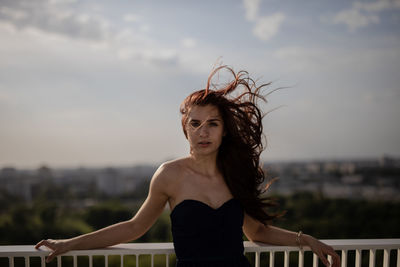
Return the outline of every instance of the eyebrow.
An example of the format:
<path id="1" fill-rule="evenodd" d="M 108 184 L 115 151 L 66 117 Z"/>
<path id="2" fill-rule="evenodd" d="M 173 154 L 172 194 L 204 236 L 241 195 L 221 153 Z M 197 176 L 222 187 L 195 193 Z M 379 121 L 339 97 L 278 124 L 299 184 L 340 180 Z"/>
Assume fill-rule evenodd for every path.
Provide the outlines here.
<path id="1" fill-rule="evenodd" d="M 209 119 L 205 121 L 211 122 L 216 121 L 221 121 L 221 119 L 215 118 L 213 119 Z M 190 119 L 190 121 L 200 122 L 200 120 L 196 119 Z"/>

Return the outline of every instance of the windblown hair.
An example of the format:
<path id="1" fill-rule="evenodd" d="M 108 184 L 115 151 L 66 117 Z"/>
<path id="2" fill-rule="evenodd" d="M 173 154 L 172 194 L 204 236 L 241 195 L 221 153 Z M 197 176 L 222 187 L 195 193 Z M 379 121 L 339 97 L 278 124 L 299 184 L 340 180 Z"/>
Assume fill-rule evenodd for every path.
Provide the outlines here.
<path id="1" fill-rule="evenodd" d="M 278 216 L 267 213 L 267 208 L 276 205 L 268 198 L 261 197 L 265 190 L 260 188 L 265 179 L 265 175 L 260 165 L 260 155 L 264 149 L 263 140 L 263 131 L 262 120 L 263 116 L 258 105 L 259 100 L 266 102 L 266 98 L 261 94 L 260 90 L 264 87 L 270 85 L 270 83 L 257 86 L 255 81 L 249 77 L 248 72 L 242 71 L 235 73 L 232 68 L 225 66 L 219 66 L 212 71 L 208 78 L 206 88 L 192 93 L 183 101 L 180 107 L 180 111 L 182 115 L 182 125 L 185 136 L 187 137 L 186 124 L 191 107 L 198 105 L 201 106 L 212 105 L 217 107 L 223 120 L 225 133 L 226 133 L 219 148 L 217 159 L 217 165 L 223 176 L 225 181 L 234 197 L 240 201 L 246 213 L 264 224 Z M 226 70 L 234 76 L 232 81 L 222 86 L 212 84 L 212 78 L 221 70 Z M 234 97 L 232 93 L 236 93 Z"/>

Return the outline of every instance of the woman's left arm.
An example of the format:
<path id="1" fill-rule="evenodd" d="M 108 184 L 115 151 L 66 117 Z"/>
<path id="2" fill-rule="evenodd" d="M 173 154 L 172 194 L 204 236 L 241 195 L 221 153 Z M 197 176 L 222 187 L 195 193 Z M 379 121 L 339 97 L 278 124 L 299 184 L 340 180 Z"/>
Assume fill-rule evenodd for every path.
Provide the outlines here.
<path id="1" fill-rule="evenodd" d="M 245 213 L 243 229 L 245 234 L 250 241 L 256 242 L 260 242 L 269 244 L 274 245 L 297 246 L 307 246 L 318 256 L 325 266 L 340 267 L 340 258 L 338 254 L 329 246 L 309 235 L 304 234 L 298 235 L 298 233 L 290 231 L 280 228 L 268 225 L 264 225 L 257 220 L 246 214 Z M 328 255 L 332 256 L 332 266 L 327 259 Z"/>

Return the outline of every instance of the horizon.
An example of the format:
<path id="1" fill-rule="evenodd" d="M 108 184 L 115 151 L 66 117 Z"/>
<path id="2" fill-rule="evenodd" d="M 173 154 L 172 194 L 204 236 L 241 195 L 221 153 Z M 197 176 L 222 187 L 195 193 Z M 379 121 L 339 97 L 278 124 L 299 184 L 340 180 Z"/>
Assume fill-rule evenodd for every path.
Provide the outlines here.
<path id="1" fill-rule="evenodd" d="M 9 164 L 0 165 L 0 170 L 7 168 L 13 168 L 17 170 L 31 171 L 39 169 L 45 167 L 56 170 L 69 169 L 88 169 L 125 168 L 142 167 L 140 166 L 149 167 L 156 167 L 160 166 L 164 162 L 130 162 L 132 163 L 116 164 L 109 164 L 87 165 L 80 164 L 74 165 L 52 165 L 44 163 L 39 164 L 34 166 L 20 166 Z M 305 163 L 324 163 L 347 162 L 377 161 L 378 161 L 384 157 L 396 160 L 400 160 L 400 155 L 393 155 L 383 154 L 383 155 L 367 157 L 357 157 L 335 158 L 313 158 L 291 159 L 286 159 L 260 160 L 261 165 L 276 164 Z M 163 161 L 165 162 L 169 160 Z"/>

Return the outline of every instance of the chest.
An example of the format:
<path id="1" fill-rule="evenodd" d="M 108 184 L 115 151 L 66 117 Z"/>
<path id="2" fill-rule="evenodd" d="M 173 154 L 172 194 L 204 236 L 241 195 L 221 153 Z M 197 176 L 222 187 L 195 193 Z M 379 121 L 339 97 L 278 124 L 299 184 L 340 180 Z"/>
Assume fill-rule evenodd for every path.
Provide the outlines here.
<path id="1" fill-rule="evenodd" d="M 198 200 L 208 205 L 213 208 L 219 207 L 220 206 L 229 199 L 233 197 L 227 185 L 222 177 L 211 179 L 199 176 L 193 175 L 191 176 L 185 176 L 181 178 L 179 182 L 175 185 L 173 201 L 169 204 L 173 207 L 177 204 L 186 199 L 193 199 Z"/>

